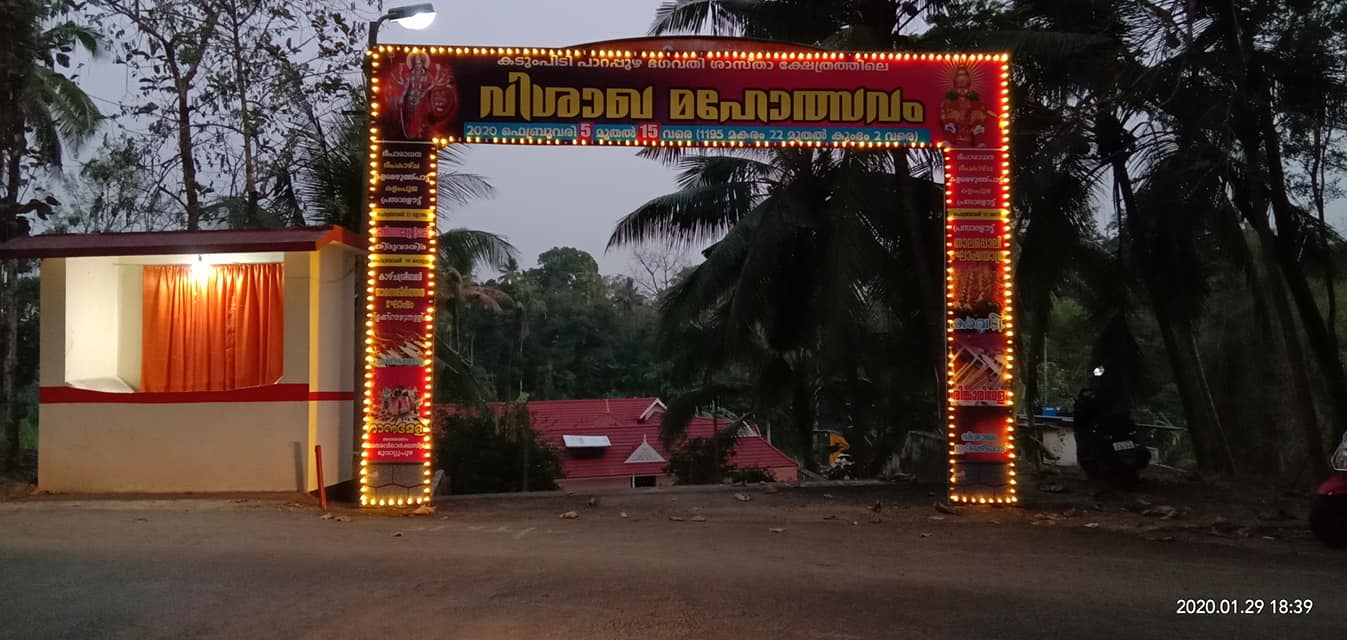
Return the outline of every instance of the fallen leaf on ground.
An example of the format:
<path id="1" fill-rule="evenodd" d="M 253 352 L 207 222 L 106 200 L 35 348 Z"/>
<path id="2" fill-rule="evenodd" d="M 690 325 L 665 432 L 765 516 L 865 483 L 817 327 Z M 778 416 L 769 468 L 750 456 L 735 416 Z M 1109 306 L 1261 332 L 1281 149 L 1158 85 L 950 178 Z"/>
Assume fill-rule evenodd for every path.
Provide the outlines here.
<path id="1" fill-rule="evenodd" d="M 836 520 L 838 516 L 831 514 L 823 517 L 824 520 Z"/>
<path id="2" fill-rule="evenodd" d="M 599 502 L 599 497 L 591 497 L 588 501 L 588 506 L 593 507 L 598 506 Z"/>
<path id="3" fill-rule="evenodd" d="M 672 521 L 677 522 L 681 522 L 685 520 L 683 517 L 679 516 L 669 516 L 669 520 Z"/>
<path id="4" fill-rule="evenodd" d="M 580 514 L 576 511 L 567 511 L 559 515 L 560 519 L 578 519 Z"/>
<path id="5" fill-rule="evenodd" d="M 958 515 L 961 513 L 950 506 L 937 502 L 933 504 L 935 511 L 942 513 L 952 515 Z"/>
<path id="6" fill-rule="evenodd" d="M 628 518 L 628 514 L 625 512 L 620 512 L 620 517 L 626 519 L 624 518 Z"/>
<path id="7" fill-rule="evenodd" d="M 932 534 L 928 532 L 924 532 L 920 534 L 921 539 L 922 538 L 927 538 L 932 536 Z"/>
<path id="8" fill-rule="evenodd" d="M 1159 517 L 1162 519 L 1173 519 L 1178 516 L 1179 512 L 1174 506 L 1162 505 L 1150 508 L 1143 511 L 1141 515 L 1153 517 Z"/>
<path id="9" fill-rule="evenodd" d="M 928 516 L 928 520 L 935 521 L 941 521 L 945 520 L 945 517 L 941 516 L 936 516 L 932 515 L 934 516 Z"/>
<path id="10" fill-rule="evenodd" d="M 1090 523 L 1085 523 L 1083 526 L 1087 528 L 1096 528 L 1100 526 L 1101 525 L 1097 522 L 1088 522 Z"/>
<path id="11" fill-rule="evenodd" d="M 334 514 L 328 513 L 324 513 L 321 517 L 321 519 L 326 520 L 330 520 L 335 518 Z"/>
<path id="12" fill-rule="evenodd" d="M 422 505 L 415 509 L 412 513 L 412 515 L 433 515 L 436 511 L 436 507 L 432 505 Z"/>
<path id="13" fill-rule="evenodd" d="M 702 515 L 696 515 L 690 519 L 694 522 L 705 522 L 708 520 Z"/>
<path id="14" fill-rule="evenodd" d="M 735 493 L 734 496 L 737 501 L 744 502 L 748 502 L 752 499 L 750 495 L 743 493 Z"/>
<path id="15" fill-rule="evenodd" d="M 349 516 L 341 515 L 343 516 L 338 516 L 334 519 L 338 522 L 350 522 L 351 518 Z"/>
<path id="16" fill-rule="evenodd" d="M 404 536 L 403 532 L 394 532 L 391 537 L 402 537 Z"/>
<path id="17" fill-rule="evenodd" d="M 769 532 L 776 533 L 784 533 L 786 529 L 782 528 L 768 528 Z"/>

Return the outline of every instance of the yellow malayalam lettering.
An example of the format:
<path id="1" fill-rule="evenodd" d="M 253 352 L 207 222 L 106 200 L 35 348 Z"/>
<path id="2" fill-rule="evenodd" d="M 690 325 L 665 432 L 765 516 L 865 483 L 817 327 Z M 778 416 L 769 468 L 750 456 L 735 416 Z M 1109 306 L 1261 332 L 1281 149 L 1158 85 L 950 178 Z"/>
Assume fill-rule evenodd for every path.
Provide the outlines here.
<path id="1" fill-rule="evenodd" d="M 716 89 L 671 89 L 668 96 L 670 121 L 739 122 L 775 123 L 798 122 L 920 124 L 925 122 L 925 107 L 920 101 L 904 99 L 902 90 L 883 91 L 860 88 L 853 90 L 779 90 L 747 89 L 739 100 L 722 98 Z M 535 84 L 527 72 L 509 72 L 507 86 L 481 86 L 479 118 L 519 118 L 525 121 L 538 119 L 649 120 L 653 118 L 654 88 L 593 88 L 552 87 Z"/>
<path id="2" fill-rule="evenodd" d="M 582 117 L 586 119 L 629 119 L 647 120 L 653 118 L 653 86 L 640 90 L 628 88 L 591 88 L 547 87 L 534 84 L 528 73 L 512 72 L 508 74 L 508 86 L 481 86 L 480 117 L 519 117 L 526 121 L 548 118 L 574 119 Z"/>
<path id="3" fill-rule="evenodd" d="M 670 120 L 675 121 L 753 122 L 767 123 L 784 122 L 884 123 L 902 123 L 919 124 L 925 121 L 924 105 L 918 101 L 904 100 L 901 88 L 890 92 L 861 89 L 852 91 L 812 90 L 745 90 L 743 100 L 722 99 L 716 90 L 672 89 L 670 93 Z"/>

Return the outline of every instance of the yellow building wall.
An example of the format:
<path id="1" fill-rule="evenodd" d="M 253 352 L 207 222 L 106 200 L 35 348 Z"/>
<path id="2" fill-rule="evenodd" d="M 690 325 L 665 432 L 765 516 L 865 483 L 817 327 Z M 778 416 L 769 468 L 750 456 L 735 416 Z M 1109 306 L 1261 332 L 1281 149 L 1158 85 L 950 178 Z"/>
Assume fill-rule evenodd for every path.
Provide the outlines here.
<path id="1" fill-rule="evenodd" d="M 316 252 L 285 253 L 285 339 L 282 384 L 306 384 L 310 394 L 307 400 L 260 402 L 152 404 L 44 402 L 39 406 L 39 486 L 50 491 L 78 493 L 121 492 L 311 491 L 318 487 L 313 445 L 323 445 L 325 482 L 330 485 L 353 479 L 355 407 L 354 250 L 340 245 L 329 245 Z M 68 318 L 72 285 L 71 263 L 84 268 L 96 262 L 56 258 L 43 260 L 41 270 L 40 386 L 68 387 L 68 322 L 92 322 L 93 318 Z M 139 345 L 139 311 L 106 309 L 118 326 L 107 327 L 110 347 L 126 351 Z M 121 290 L 121 306 L 139 302 L 139 267 L 121 270 L 116 258 L 104 259 L 113 291 Z M 139 383 L 139 357 L 119 360 L 112 368 L 131 385 Z"/>
<path id="2" fill-rule="evenodd" d="M 250 403 L 152 404 L 42 404 L 39 409 L 39 486 L 47 491 L 82 493 L 113 492 L 149 492 L 294 491 L 306 488 L 304 465 L 306 461 L 308 402 L 262 402 Z"/>

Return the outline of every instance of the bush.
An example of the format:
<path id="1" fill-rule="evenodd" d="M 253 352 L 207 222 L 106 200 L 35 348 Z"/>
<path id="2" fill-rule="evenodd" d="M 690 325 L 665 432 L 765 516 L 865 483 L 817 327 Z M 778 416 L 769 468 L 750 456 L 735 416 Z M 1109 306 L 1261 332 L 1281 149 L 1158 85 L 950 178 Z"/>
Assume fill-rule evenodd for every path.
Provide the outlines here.
<path id="1" fill-rule="evenodd" d="M 508 405 L 499 417 L 485 410 L 476 415 L 443 416 L 440 420 L 435 450 L 437 468 L 444 470 L 452 492 L 458 494 L 553 490 L 557 488 L 555 480 L 562 475 L 562 465 L 556 452 L 545 444 L 537 440 L 536 434 L 528 423 L 527 405 L 521 403 Z"/>
<path id="2" fill-rule="evenodd" d="M 775 478 L 773 472 L 769 469 L 761 467 L 752 467 L 748 468 L 731 468 L 729 471 L 729 477 L 735 484 L 743 484 L 766 483 L 775 482 Z"/>
<path id="3" fill-rule="evenodd" d="M 674 476 L 677 484 L 719 484 L 734 468 L 728 460 L 736 441 L 732 438 L 720 438 L 718 442 L 710 438 L 695 438 L 684 440 L 681 445 L 672 451 L 665 469 L 666 473 Z"/>

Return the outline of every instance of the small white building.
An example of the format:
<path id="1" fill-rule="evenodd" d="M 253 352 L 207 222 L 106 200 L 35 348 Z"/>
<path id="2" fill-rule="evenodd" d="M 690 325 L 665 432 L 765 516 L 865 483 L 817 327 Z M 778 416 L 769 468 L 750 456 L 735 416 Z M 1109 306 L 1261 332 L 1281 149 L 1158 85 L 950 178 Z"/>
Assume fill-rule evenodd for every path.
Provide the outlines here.
<path id="1" fill-rule="evenodd" d="M 0 258 L 40 259 L 39 487 L 56 492 L 157 492 L 306 491 L 317 489 L 314 445 L 323 445 L 325 483 L 331 485 L 352 479 L 354 427 L 355 279 L 359 242 L 344 228 L 326 227 L 301 229 L 52 235 L 18 238 L 0 246 Z"/>

